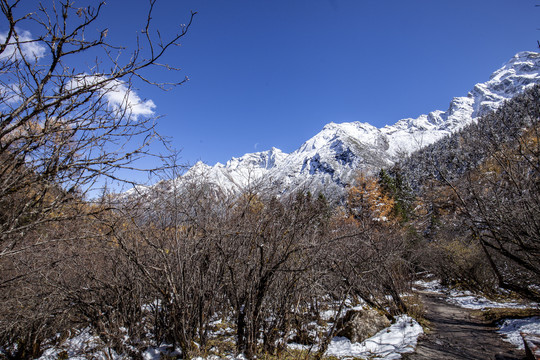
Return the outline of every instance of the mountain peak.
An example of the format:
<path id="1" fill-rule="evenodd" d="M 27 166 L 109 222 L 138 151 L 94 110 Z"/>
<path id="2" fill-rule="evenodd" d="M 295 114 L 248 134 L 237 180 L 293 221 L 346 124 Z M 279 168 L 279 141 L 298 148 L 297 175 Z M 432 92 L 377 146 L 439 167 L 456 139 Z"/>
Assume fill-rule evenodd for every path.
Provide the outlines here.
<path id="1" fill-rule="evenodd" d="M 523 51 L 519 52 L 515 55 L 502 66 L 499 70 L 495 71 L 492 76 L 500 72 L 511 68 L 518 69 L 524 72 L 530 71 L 535 72 L 535 65 L 537 65 L 540 60 L 540 53 L 533 52 L 529 51 Z M 527 64 L 529 66 L 522 67 Z"/>

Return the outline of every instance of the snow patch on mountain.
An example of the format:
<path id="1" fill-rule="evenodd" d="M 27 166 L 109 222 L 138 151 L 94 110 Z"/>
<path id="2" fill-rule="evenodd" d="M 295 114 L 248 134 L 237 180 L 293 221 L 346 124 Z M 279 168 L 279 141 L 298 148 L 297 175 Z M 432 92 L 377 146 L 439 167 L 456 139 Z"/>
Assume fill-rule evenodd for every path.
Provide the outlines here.
<path id="1" fill-rule="evenodd" d="M 214 184 L 227 193 L 232 194 L 246 189 L 251 186 L 256 186 L 261 179 L 267 174 L 270 169 L 281 166 L 288 155 L 280 150 L 273 147 L 271 150 L 253 153 L 249 153 L 237 158 L 234 157 L 225 164 L 218 163 L 214 166 L 210 166 L 200 161 L 195 164 L 183 177 L 191 180 L 203 180 Z"/>

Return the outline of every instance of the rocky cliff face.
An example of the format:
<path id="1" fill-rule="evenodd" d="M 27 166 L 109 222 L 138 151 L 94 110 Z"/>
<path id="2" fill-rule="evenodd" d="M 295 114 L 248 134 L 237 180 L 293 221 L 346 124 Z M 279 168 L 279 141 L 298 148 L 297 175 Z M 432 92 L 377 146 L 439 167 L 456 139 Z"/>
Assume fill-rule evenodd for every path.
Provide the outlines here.
<path id="1" fill-rule="evenodd" d="M 219 163 L 211 167 L 199 162 L 183 176 L 187 178 L 203 177 L 228 193 L 234 194 L 251 186 L 263 186 L 272 188 L 279 193 L 283 193 L 300 189 L 309 189 L 313 192 L 323 191 L 330 194 L 338 192 L 351 181 L 352 177 L 359 171 L 372 172 L 391 165 L 401 157 L 432 143 L 471 123 L 480 116 L 499 107 L 504 101 L 522 92 L 529 87 L 540 82 L 540 54 L 532 52 L 522 52 L 517 54 L 501 68 L 493 73 L 487 82 L 476 84 L 466 97 L 454 97 L 446 111 L 437 110 L 414 119 L 410 118 L 397 121 L 394 125 L 377 128 L 367 123 L 355 122 L 337 124 L 329 123 L 316 135 L 304 143 L 294 152 L 287 154 L 275 148 L 264 152 L 250 153 L 238 158 L 233 158 L 224 165 Z"/>

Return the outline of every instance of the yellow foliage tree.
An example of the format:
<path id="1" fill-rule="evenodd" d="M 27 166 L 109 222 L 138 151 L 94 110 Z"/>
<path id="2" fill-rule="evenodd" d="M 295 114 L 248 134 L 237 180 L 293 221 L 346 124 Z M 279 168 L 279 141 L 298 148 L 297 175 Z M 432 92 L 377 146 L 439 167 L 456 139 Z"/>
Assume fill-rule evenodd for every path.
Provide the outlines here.
<path id="1" fill-rule="evenodd" d="M 349 187 L 347 195 L 347 207 L 349 219 L 358 221 L 364 219 L 375 221 L 390 221 L 389 216 L 394 206 L 394 200 L 384 193 L 376 177 L 371 176 L 361 173 L 356 178 L 353 186 Z"/>

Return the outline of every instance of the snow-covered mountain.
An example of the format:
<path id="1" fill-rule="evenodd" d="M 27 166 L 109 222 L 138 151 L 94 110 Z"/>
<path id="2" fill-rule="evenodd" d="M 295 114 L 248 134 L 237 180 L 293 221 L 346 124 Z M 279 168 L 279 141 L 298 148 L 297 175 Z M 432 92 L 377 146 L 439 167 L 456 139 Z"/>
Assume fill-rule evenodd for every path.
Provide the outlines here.
<path id="1" fill-rule="evenodd" d="M 445 136 L 462 128 L 482 115 L 499 107 L 503 101 L 509 99 L 535 84 L 540 82 L 540 54 L 532 52 L 519 52 L 501 68 L 493 73 L 487 82 L 476 84 L 466 97 L 455 97 L 446 111 L 437 110 L 414 119 L 410 118 L 397 121 L 394 125 L 377 128 L 364 122 L 329 123 L 316 135 L 304 143 L 294 152 L 287 154 L 275 148 L 264 152 L 250 153 L 238 158 L 233 158 L 224 165 L 219 163 L 213 166 L 198 162 L 183 176 L 187 179 L 192 178 L 203 178 L 229 193 L 236 193 L 253 186 L 271 187 L 280 193 L 302 188 L 329 193 L 334 193 L 350 182 L 353 176 L 360 171 L 372 172 L 391 165 L 402 157 Z"/>

